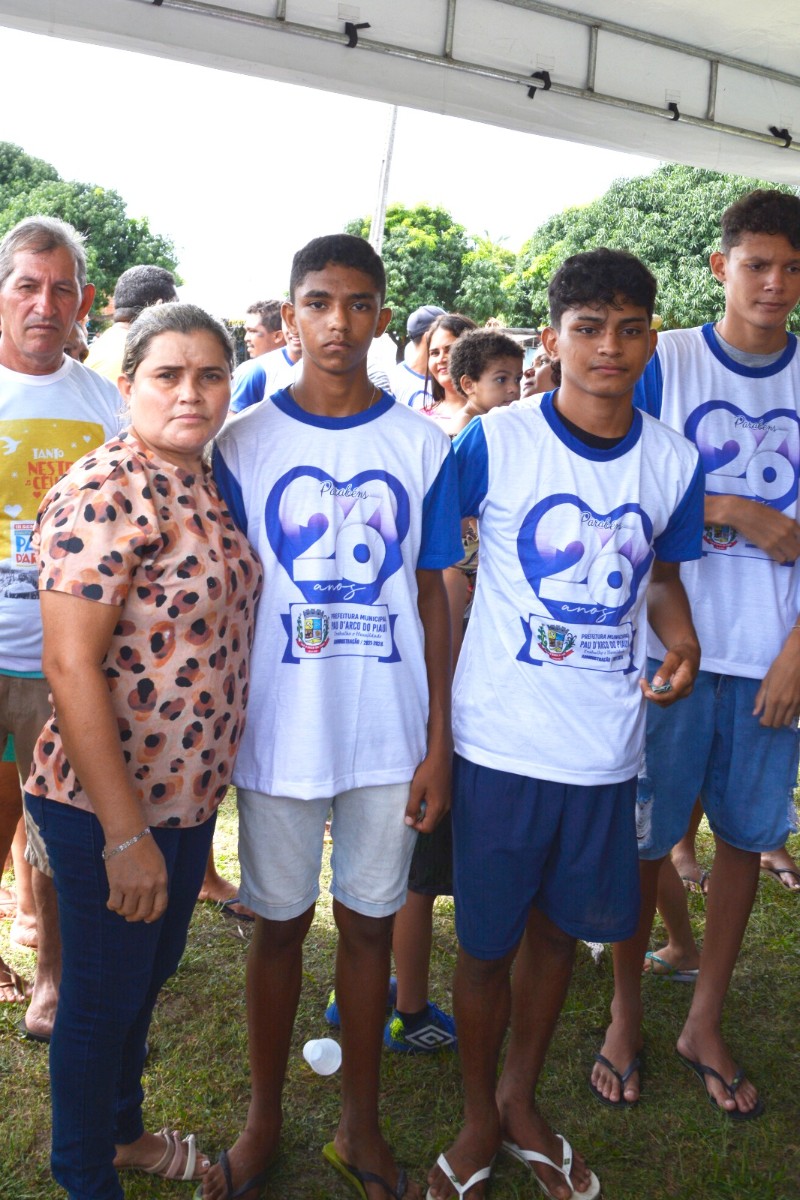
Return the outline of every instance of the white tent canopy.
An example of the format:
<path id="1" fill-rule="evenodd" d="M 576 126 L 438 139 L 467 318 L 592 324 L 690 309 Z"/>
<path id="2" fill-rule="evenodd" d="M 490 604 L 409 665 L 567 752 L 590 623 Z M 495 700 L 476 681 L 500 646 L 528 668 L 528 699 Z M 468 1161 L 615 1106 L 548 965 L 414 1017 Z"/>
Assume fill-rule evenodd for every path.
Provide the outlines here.
<path id="1" fill-rule="evenodd" d="M 356 0 L 218 0 L 0 0 L 0 25 L 111 46 L 457 116 L 554 137 L 788 183 L 800 184 L 800 5 L 777 0 L 575 0 L 580 12 L 559 0 Z"/>

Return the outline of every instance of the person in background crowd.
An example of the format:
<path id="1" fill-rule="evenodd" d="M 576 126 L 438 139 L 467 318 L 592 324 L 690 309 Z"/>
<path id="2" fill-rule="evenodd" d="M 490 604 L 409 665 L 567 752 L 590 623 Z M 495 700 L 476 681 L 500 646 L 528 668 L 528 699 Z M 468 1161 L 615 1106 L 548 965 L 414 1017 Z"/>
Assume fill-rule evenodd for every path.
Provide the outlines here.
<path id="1" fill-rule="evenodd" d="M 121 366 L 127 333 L 130 324 L 143 309 L 152 305 L 177 301 L 178 297 L 172 273 L 166 269 L 155 265 L 137 265 L 123 272 L 118 279 L 114 291 L 112 325 L 91 342 L 86 366 L 104 376 L 116 386 L 121 373 Z"/>
<path id="2" fill-rule="evenodd" d="M 415 310 L 409 315 L 406 326 L 409 343 L 404 360 L 398 364 L 390 374 L 390 389 L 398 401 L 416 409 L 421 409 L 430 403 L 429 378 L 427 373 L 428 351 L 426 335 L 432 323 L 437 317 L 445 315 L 445 310 L 435 305 L 425 305 Z"/>
<path id="3" fill-rule="evenodd" d="M 11 229 L 0 243 L 0 432 L 5 449 L 0 470 L 2 547 L 0 578 L 0 743 L 12 738 L 21 782 L 28 776 L 35 741 L 49 713 L 48 687 L 41 670 L 41 625 L 35 557 L 30 541 L 39 501 L 79 455 L 76 447 L 91 449 L 119 429 L 120 397 L 116 387 L 63 352 L 76 323 L 87 316 L 96 290 L 86 279 L 86 257 L 81 236 L 69 225 L 55 218 L 30 216 Z M 47 854 L 37 829 L 29 823 L 26 856 L 33 867 L 32 886 L 36 910 L 37 972 L 30 1006 L 19 1026 L 21 1034 L 41 1040 L 50 1037 L 58 1001 L 60 954 L 56 901 Z M 16 973 L 0 962 L 0 1000 L 19 1001 L 24 990 Z M 18 804 L 2 809 L 7 826 L 0 831 L 0 845 L 10 845 L 22 808 L 21 795 Z"/>
<path id="4" fill-rule="evenodd" d="M 281 348 L 286 341 L 281 319 L 281 300 L 268 300 L 256 302 L 247 308 L 244 329 L 244 342 L 250 358 L 255 358 Z"/>

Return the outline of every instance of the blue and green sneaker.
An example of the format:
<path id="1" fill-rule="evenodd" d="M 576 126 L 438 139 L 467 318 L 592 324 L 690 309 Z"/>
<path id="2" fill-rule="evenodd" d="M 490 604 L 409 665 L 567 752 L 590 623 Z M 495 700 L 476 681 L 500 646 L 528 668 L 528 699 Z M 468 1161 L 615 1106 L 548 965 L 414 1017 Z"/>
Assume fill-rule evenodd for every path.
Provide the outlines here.
<path id="1" fill-rule="evenodd" d="M 324 1019 L 329 1025 L 335 1028 L 340 1028 L 340 1021 L 338 1007 L 336 1000 L 335 990 L 332 990 L 329 995 L 328 1004 L 324 1014 Z M 397 982 L 396 977 L 390 976 L 389 989 L 387 999 L 387 1011 L 391 1012 L 396 1004 L 397 992 Z"/>
<path id="2" fill-rule="evenodd" d="M 402 1019 L 395 1010 L 384 1031 L 384 1045 L 390 1051 L 404 1053 L 430 1053 L 445 1049 L 457 1051 L 457 1039 L 454 1018 L 429 1001 L 424 1014 L 413 1028 L 407 1029 Z"/>

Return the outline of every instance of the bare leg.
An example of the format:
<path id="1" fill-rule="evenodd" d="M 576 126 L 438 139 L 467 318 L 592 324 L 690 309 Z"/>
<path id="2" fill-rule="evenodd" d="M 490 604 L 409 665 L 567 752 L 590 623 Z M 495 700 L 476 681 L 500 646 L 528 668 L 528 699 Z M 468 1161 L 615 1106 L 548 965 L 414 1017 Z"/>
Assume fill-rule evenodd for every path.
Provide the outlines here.
<path id="1" fill-rule="evenodd" d="M 30 949 L 37 949 L 38 945 L 35 900 L 34 901 L 32 875 L 33 869 L 24 857 L 26 842 L 24 818 L 20 817 L 12 845 L 12 855 L 15 879 L 16 897 L 16 915 L 11 926 L 9 934 L 11 942 Z"/>
<path id="2" fill-rule="evenodd" d="M 680 878 L 706 890 L 702 879 L 702 870 L 696 856 L 696 840 L 698 828 L 703 815 L 702 806 L 699 797 L 695 802 L 686 834 L 673 848 L 670 856 Z"/>
<path id="3" fill-rule="evenodd" d="M 657 908 L 666 928 L 668 936 L 667 944 L 657 951 L 658 957 L 680 970 L 691 970 L 699 967 L 700 955 L 693 933 L 689 914 L 686 891 L 676 869 L 668 857 L 662 863 L 658 879 Z M 665 972 L 657 963 L 648 960 L 644 965 L 645 972 L 656 974 Z"/>
<path id="4" fill-rule="evenodd" d="M 334 1143 L 338 1155 L 346 1162 L 384 1178 L 393 1189 L 397 1187 L 398 1169 L 379 1128 L 378 1105 L 381 1048 L 389 974 L 393 918 L 368 917 L 353 911 L 334 899 L 333 910 L 339 933 L 335 984 L 341 1022 L 342 1061 L 342 1112 Z M 364 1183 L 369 1200 L 386 1200 L 386 1191 L 374 1183 Z M 409 1200 L 418 1200 L 420 1193 L 416 1186 L 409 1182 L 406 1194 Z"/>
<path id="5" fill-rule="evenodd" d="M 264 1170 L 277 1151 L 282 1121 L 281 1097 L 287 1066 L 292 1033 L 302 982 L 302 945 L 314 915 L 313 906 L 302 915 L 286 922 L 269 921 L 257 916 L 248 955 L 247 981 L 248 1041 L 252 1091 L 245 1128 L 228 1154 L 235 1191 L 244 1182 Z M 215 1163 L 204 1178 L 203 1200 L 226 1200 L 227 1186 L 221 1167 Z"/>
<path id="6" fill-rule="evenodd" d="M 767 853 L 761 854 L 760 859 L 761 870 L 770 873 L 786 888 L 791 891 L 800 891 L 800 870 L 784 844 L 783 848 Z"/>
<path id="7" fill-rule="evenodd" d="M 721 1036 L 720 1025 L 723 1006 L 754 900 L 758 880 L 759 854 L 736 849 L 717 837 L 714 867 L 709 886 L 705 937 L 700 956 L 700 971 L 689 1013 L 677 1044 L 678 1050 L 685 1058 L 703 1063 L 718 1072 L 730 1083 L 738 1067 Z M 735 1100 L 729 1096 L 717 1081 L 710 1078 L 707 1082 L 709 1092 L 721 1107 L 730 1110 L 737 1107 L 743 1112 L 749 1112 L 757 1103 L 756 1088 L 746 1079 L 738 1089 Z"/>
<path id="8" fill-rule="evenodd" d="M 213 844 L 208 859 L 202 886 L 198 897 L 198 901 L 206 901 L 221 903 L 237 896 L 237 889 L 235 885 L 218 874 L 214 860 Z"/>
<path id="9" fill-rule="evenodd" d="M 500 1116 L 496 1097 L 498 1060 L 511 1009 L 510 967 L 514 956 L 513 952 L 500 959 L 485 961 L 474 958 L 459 947 L 453 990 L 454 1010 L 458 1035 L 464 1094 L 464 1125 L 455 1143 L 445 1152 L 448 1162 L 459 1180 L 465 1182 L 476 1171 L 488 1165 L 498 1151 L 501 1140 Z M 446 1200 L 455 1195 L 451 1184 L 438 1165 L 433 1167 L 428 1177 L 431 1193 L 438 1200 Z M 486 1184 L 481 1183 L 470 1189 L 469 1200 L 477 1200 L 485 1195 Z"/>
<path id="10" fill-rule="evenodd" d="M 25 1019 L 29 1031 L 44 1036 L 51 1036 L 56 1013 L 61 976 L 61 945 L 56 894 L 52 879 L 34 867 L 32 873 L 32 885 L 36 911 L 38 949 L 37 954 L 37 967 L 32 997 Z"/>
<path id="11" fill-rule="evenodd" d="M 428 1004 L 429 971 L 432 940 L 432 920 L 434 897 L 409 891 L 405 904 L 395 916 L 392 944 L 397 974 L 397 1009 L 405 1013 L 418 1013 Z"/>
<path id="12" fill-rule="evenodd" d="M 642 963 L 648 944 L 653 921 L 659 874 L 664 858 L 650 861 L 640 859 L 639 866 L 641 893 L 642 897 L 638 929 L 633 937 L 613 945 L 614 978 L 615 988 L 611 1006 L 611 1019 L 600 1053 L 623 1074 L 642 1048 L 642 1012 L 641 983 Z M 640 1091 L 639 1072 L 634 1072 L 626 1082 L 623 1098 L 618 1078 L 602 1064 L 595 1062 L 591 1076 L 591 1084 L 604 1098 L 617 1104 L 622 1098 L 630 1104 L 638 1100 Z"/>
<path id="13" fill-rule="evenodd" d="M 562 1162 L 562 1147 L 558 1138 L 541 1116 L 536 1105 L 536 1087 L 571 978 L 576 942 L 534 907 L 528 919 L 526 930 L 514 968 L 512 984 L 511 1034 L 503 1070 L 496 1092 L 503 1136 L 522 1148 L 543 1153 L 557 1164 Z M 554 1197 L 565 1200 L 575 1191 L 580 1194 L 591 1184 L 591 1176 L 582 1157 L 576 1153 L 571 1174 L 572 1186 L 567 1185 L 563 1175 L 548 1167 L 537 1165 L 532 1169 Z"/>
<path id="14" fill-rule="evenodd" d="M 18 772 L 14 762 L 1 762 L 0 767 L 0 877 L 4 871 L 11 849 L 17 826 L 22 814 L 22 800 Z M 13 894 L 7 889 L 0 887 L 0 915 L 10 918 L 14 917 L 16 907 Z"/>

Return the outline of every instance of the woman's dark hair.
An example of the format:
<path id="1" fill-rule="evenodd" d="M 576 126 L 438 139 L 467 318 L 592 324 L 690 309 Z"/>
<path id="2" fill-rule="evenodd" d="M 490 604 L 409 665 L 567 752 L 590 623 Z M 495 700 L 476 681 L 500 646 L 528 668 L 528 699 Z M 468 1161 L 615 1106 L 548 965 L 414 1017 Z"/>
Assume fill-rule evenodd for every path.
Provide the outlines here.
<path id="1" fill-rule="evenodd" d="M 131 324 L 127 335 L 121 371 L 128 379 L 133 380 L 137 369 L 147 354 L 153 340 L 164 333 L 173 332 L 186 335 L 198 332 L 208 332 L 217 338 L 224 353 L 229 370 L 233 370 L 233 348 L 229 334 L 222 323 L 199 307 L 191 304 L 177 302 L 147 307 Z"/>
<path id="2" fill-rule="evenodd" d="M 454 313 L 446 313 L 436 318 L 426 333 L 426 346 L 429 352 L 432 336 L 440 329 L 450 332 L 457 338 L 467 330 L 473 330 L 477 328 L 475 322 L 462 314 Z M 440 402 L 444 398 L 445 392 L 441 385 L 434 379 L 426 364 L 426 381 L 425 390 L 430 392 L 432 399 L 431 407 Z"/>

